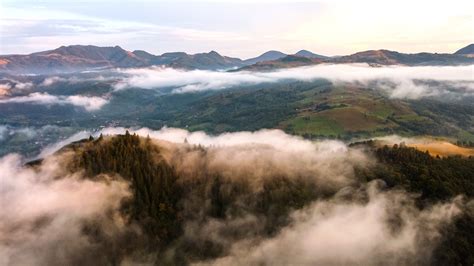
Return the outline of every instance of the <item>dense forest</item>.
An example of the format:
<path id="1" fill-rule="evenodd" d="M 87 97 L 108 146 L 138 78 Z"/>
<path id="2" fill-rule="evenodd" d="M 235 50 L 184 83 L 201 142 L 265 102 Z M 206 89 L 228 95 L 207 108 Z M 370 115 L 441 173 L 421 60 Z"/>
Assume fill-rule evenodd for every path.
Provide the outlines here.
<path id="1" fill-rule="evenodd" d="M 70 171 L 83 170 L 87 178 L 96 178 L 102 174 L 124 179 L 130 182 L 134 197 L 123 202 L 122 213 L 130 225 L 138 225 L 143 233 L 131 233 L 123 237 L 127 241 L 107 240 L 109 251 L 96 258 L 104 264 L 114 265 L 128 257 L 139 257 L 145 254 L 155 254 L 154 261 L 161 265 L 182 265 L 219 257 L 228 254 L 228 243 L 214 240 L 210 235 L 195 235 L 189 237 L 189 230 L 205 226 L 211 220 L 219 224 L 216 234 L 229 241 L 237 241 L 250 236 L 272 237 L 290 222 L 289 213 L 308 205 L 316 200 L 333 196 L 337 191 L 319 187 L 306 179 L 278 176 L 264 181 L 256 194 L 247 179 L 228 179 L 218 173 L 207 171 L 203 165 L 201 172 L 191 174 L 193 178 L 185 177 L 164 159 L 164 149 L 149 138 L 143 138 L 127 133 L 122 135 L 85 140 L 71 144 L 62 150 L 75 150 L 75 155 L 69 166 Z M 458 195 L 464 195 L 464 200 L 472 199 L 474 188 L 474 157 L 433 157 L 427 153 L 400 145 L 379 147 L 371 141 L 354 145 L 363 148 L 377 159 L 377 164 L 356 169 L 356 178 L 363 183 L 373 180 L 383 180 L 386 184 L 385 189 L 402 188 L 417 195 L 416 202 L 420 209 L 433 203 L 446 201 Z M 468 212 L 464 212 L 453 224 L 443 229 L 441 243 L 434 251 L 430 265 L 471 265 L 474 261 L 474 217 Z M 87 225 L 83 231 L 98 242 L 106 239 L 94 225 Z M 208 151 L 200 146 L 188 145 L 184 148 L 203 155 Z M 244 218 L 249 215 L 261 221 L 259 227 L 253 222 L 246 223 Z M 241 223 L 231 223 L 238 217 L 242 218 Z"/>

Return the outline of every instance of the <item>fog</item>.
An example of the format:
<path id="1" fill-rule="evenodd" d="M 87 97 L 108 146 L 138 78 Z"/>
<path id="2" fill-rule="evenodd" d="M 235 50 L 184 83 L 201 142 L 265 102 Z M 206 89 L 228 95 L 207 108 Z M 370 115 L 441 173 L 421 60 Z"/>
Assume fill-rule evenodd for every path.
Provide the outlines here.
<path id="1" fill-rule="evenodd" d="M 81 107 L 88 111 L 96 111 L 101 109 L 104 105 L 108 103 L 107 99 L 101 97 L 76 95 L 68 96 L 63 96 L 51 95 L 47 93 L 42 93 L 36 92 L 30 94 L 26 96 L 20 96 L 12 97 L 4 99 L 0 99 L 0 104 L 5 103 L 28 103 L 46 105 L 61 105 L 68 104 L 76 106 Z"/>
<path id="2" fill-rule="evenodd" d="M 378 187 L 380 183 L 372 182 L 358 190 L 341 190 L 332 200 L 318 201 L 308 207 L 293 213 L 291 225 L 283 229 L 276 237 L 269 239 L 248 239 L 232 244 L 231 255 L 208 263 L 201 263 L 207 265 L 386 265 L 418 265 L 427 264 L 432 250 L 440 237 L 438 231 L 443 224 L 447 223 L 460 212 L 455 200 L 449 203 L 436 205 L 422 211 L 416 209 L 409 195 L 401 191 L 381 192 Z M 359 195 L 367 195 L 367 202 L 354 200 Z"/>
<path id="3" fill-rule="evenodd" d="M 474 94 L 474 85 L 473 66 L 415 66 L 411 67 L 403 66 L 394 66 L 372 67 L 366 64 L 322 64 L 313 66 L 284 69 L 270 72 L 251 72 L 247 71 L 233 72 L 222 72 L 198 70 L 187 71 L 169 68 L 157 67 L 137 69 L 124 69 L 119 71 L 129 76 L 116 84 L 116 89 L 122 89 L 132 87 L 148 88 L 148 89 L 168 87 L 174 87 L 173 93 L 181 93 L 224 89 L 240 85 L 249 85 L 268 82 L 277 82 L 283 80 L 291 80 L 310 81 L 318 79 L 327 79 L 335 83 L 348 82 L 356 82 L 369 87 L 369 83 L 377 80 L 384 82 L 376 84 L 375 88 L 387 91 L 391 97 L 415 99 L 422 97 L 444 94 L 450 92 L 445 86 L 449 86 L 459 93 Z M 432 81 L 445 82 L 443 86 L 424 83 L 419 81 Z"/>
<path id="4" fill-rule="evenodd" d="M 356 168 L 370 168 L 377 163 L 370 154 L 358 148 L 352 148 L 339 141 L 326 140 L 314 142 L 286 134 L 280 130 L 261 130 L 253 132 L 238 132 L 215 135 L 165 127 L 158 131 L 146 128 L 128 129 L 130 133 L 150 138 L 148 145 L 158 145 L 162 157 L 179 175 L 178 183 L 189 191 L 183 194 L 179 204 L 183 234 L 159 253 L 141 250 L 135 251 L 135 256 L 128 254 L 124 246 L 140 249 L 130 239 L 144 242 L 148 236 L 141 236 L 139 229 L 118 211 L 122 201 L 131 197 L 127 183 L 118 176 L 101 176 L 85 179 L 82 172 L 71 172 L 67 164 L 74 154 L 70 151 L 54 152 L 70 142 L 91 135 L 105 134 L 104 146 L 113 135 L 126 133 L 127 128 L 105 128 L 97 132 L 80 132 L 43 150 L 42 154 L 46 159 L 41 165 L 33 168 L 22 166 L 22 158 L 17 155 L 8 155 L 0 159 L 1 198 L 2 210 L 0 222 L 0 265 L 38 264 L 43 265 L 61 265 L 73 263 L 104 263 L 106 257 L 117 257 L 115 261 L 132 264 L 144 262 L 136 260 L 138 255 L 148 263 L 171 263 L 174 257 L 188 256 L 189 249 L 207 252 L 217 245 L 221 253 L 216 259 L 203 260 L 190 256 L 190 262 L 200 265 L 315 265 L 421 265 L 429 263 L 433 250 L 441 239 L 442 229 L 462 213 L 463 202 L 461 198 L 419 209 L 414 200 L 414 196 L 402 190 L 387 189 L 382 181 L 373 181 L 368 184 L 356 178 Z M 301 209 L 291 209 L 278 222 L 255 206 L 268 185 L 287 179 L 290 193 L 293 186 L 300 189 L 306 188 L 316 198 Z M 220 219 L 208 214 L 212 211 L 211 196 L 214 190 L 216 177 L 222 178 L 218 191 L 229 197 L 228 208 Z M 84 232 L 84 226 L 93 223 L 100 237 L 96 239 Z M 265 226 L 274 223 L 280 224 L 275 234 L 269 235 Z M 276 200 L 286 193 L 276 190 L 271 194 Z M 134 238 L 126 238 L 131 233 Z"/>
<path id="5" fill-rule="evenodd" d="M 51 157 L 38 169 L 27 168 L 22 166 L 22 158 L 17 155 L 9 155 L 0 159 L 0 202 L 1 206 L 0 219 L 0 265 L 71 265 L 71 263 L 90 263 L 92 259 L 98 263 L 105 254 L 96 253 L 101 250 L 101 243 L 96 242 L 92 237 L 84 234 L 84 228 L 88 223 L 103 230 L 105 238 L 118 236 L 129 229 L 124 228 L 123 220 L 118 212 L 122 199 L 129 197 L 128 184 L 115 179 L 106 181 L 106 176 L 101 179 L 105 181 L 83 179 L 79 173 L 71 174 L 64 169 L 63 165 L 67 158 L 66 154 L 62 158 Z"/>

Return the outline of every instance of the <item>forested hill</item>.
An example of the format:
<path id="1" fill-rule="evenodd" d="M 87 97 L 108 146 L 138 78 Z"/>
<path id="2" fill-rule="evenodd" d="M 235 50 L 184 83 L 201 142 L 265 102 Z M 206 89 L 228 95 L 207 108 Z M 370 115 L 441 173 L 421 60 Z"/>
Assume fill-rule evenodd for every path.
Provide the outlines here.
<path id="1" fill-rule="evenodd" d="M 253 183 L 244 179 L 230 179 L 216 173 L 207 171 L 204 165 L 199 172 L 184 175 L 164 158 L 164 148 L 151 139 L 127 134 L 86 140 L 69 145 L 60 152 L 74 151 L 74 156 L 68 168 L 72 171 L 83 170 L 86 177 L 95 178 L 101 174 L 124 179 L 131 184 L 133 197 L 123 202 L 122 211 L 129 225 L 137 226 L 141 230 L 129 232 L 119 238 L 111 238 L 98 226 L 86 226 L 84 232 L 105 250 L 94 259 L 109 265 L 117 264 L 126 258 L 154 254 L 159 264 L 182 265 L 224 256 L 229 253 L 229 243 L 251 237 L 271 238 L 291 222 L 288 214 L 317 200 L 333 197 L 337 191 L 318 187 L 307 179 L 278 175 L 263 181 L 258 192 L 252 189 Z M 369 142 L 362 145 L 379 161 L 375 166 L 356 168 L 356 179 L 363 183 L 378 179 L 385 181 L 385 189 L 402 188 L 410 192 L 418 193 L 417 206 L 422 209 L 430 203 L 443 202 L 460 194 L 472 200 L 474 189 L 474 157 L 455 157 L 437 158 L 415 149 L 396 145 L 392 147 L 376 147 Z M 471 265 L 474 261 L 474 217 L 466 212 L 455 220 L 454 225 L 444 228 L 441 244 L 435 249 L 432 260 L 426 263 L 433 265 Z M 204 226 L 208 221 L 222 222 L 216 233 L 218 238 L 207 235 L 188 236 L 185 231 Z M 203 157 L 208 152 L 205 147 L 182 144 L 186 150 Z M 244 221 L 250 215 L 259 219 L 259 226 Z"/>

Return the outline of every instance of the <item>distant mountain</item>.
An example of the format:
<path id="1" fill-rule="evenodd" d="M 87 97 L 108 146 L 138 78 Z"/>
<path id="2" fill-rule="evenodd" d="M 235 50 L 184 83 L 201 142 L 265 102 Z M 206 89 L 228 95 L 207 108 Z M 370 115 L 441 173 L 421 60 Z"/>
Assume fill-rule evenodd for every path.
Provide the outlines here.
<path id="1" fill-rule="evenodd" d="M 269 71 L 282 68 L 287 68 L 304 66 L 318 64 L 324 62 L 320 59 L 316 58 L 310 58 L 301 56 L 291 55 L 284 56 L 285 57 L 270 61 L 265 61 L 259 62 L 255 64 L 243 67 L 235 71 Z"/>
<path id="2" fill-rule="evenodd" d="M 159 56 L 150 54 L 144 51 L 134 51 L 133 53 L 141 58 L 146 61 L 147 65 L 162 65 L 176 68 L 189 69 L 201 69 L 206 70 L 227 69 L 236 67 L 240 67 L 244 65 L 241 59 L 223 56 L 218 53 L 214 51 L 207 53 L 200 53 L 192 55 L 182 52 L 175 52 L 165 53 Z"/>
<path id="3" fill-rule="evenodd" d="M 187 69 L 205 69 L 209 70 L 226 69 L 245 66 L 241 59 L 222 56 L 214 51 L 192 55 L 187 54 L 183 52 L 167 53 L 159 56 L 151 54 L 145 51 L 139 50 L 132 52 L 127 51 L 118 46 L 112 47 L 101 47 L 89 45 L 74 45 L 70 46 L 62 46 L 57 49 L 25 55 L 8 55 L 0 56 L 0 72 L 30 73 L 43 74 L 81 71 L 97 68 L 106 68 L 119 67 L 123 68 L 134 67 L 143 67 L 155 65 L 162 65 Z"/>
<path id="4" fill-rule="evenodd" d="M 218 53 L 214 51 L 207 53 L 202 53 L 191 55 L 184 53 L 174 53 L 164 54 L 158 58 L 162 60 L 162 62 L 171 67 L 177 68 L 192 69 L 202 69 L 209 70 L 222 69 L 226 69 L 236 67 L 245 66 L 241 59 L 223 56 Z"/>
<path id="5" fill-rule="evenodd" d="M 96 68 L 117 67 L 136 67 L 146 65 L 145 61 L 141 58 L 134 54 L 125 50 L 118 46 L 112 47 L 100 47 L 88 45 L 87 46 L 79 45 L 74 45 L 70 46 L 62 46 L 56 49 L 27 55 L 10 55 L 0 56 L 0 70 L 12 72 L 29 73 L 36 73 L 41 74 L 45 73 L 66 72 L 70 72 Z"/>
<path id="6" fill-rule="evenodd" d="M 243 61 L 245 65 L 250 65 L 261 62 L 266 61 L 270 61 L 277 60 L 286 56 L 288 55 L 279 51 L 272 50 L 267 52 L 266 52 L 261 55 L 257 57 L 248 59 Z"/>
<path id="7" fill-rule="evenodd" d="M 406 54 L 387 50 L 368 50 L 347 56 L 343 56 L 330 60 L 335 63 L 364 63 L 386 65 L 406 65 L 410 66 L 421 65 L 449 65 L 470 64 L 474 64 L 474 59 L 458 55 L 449 54 L 427 53 Z"/>
<path id="8" fill-rule="evenodd" d="M 313 53 L 307 50 L 299 50 L 295 55 L 297 56 L 311 58 L 325 59 L 329 58 L 329 57 Z"/>
<path id="9" fill-rule="evenodd" d="M 467 46 L 463 48 L 462 48 L 454 53 L 454 54 L 459 55 L 474 55 L 474 44 L 471 44 Z"/>
<path id="10" fill-rule="evenodd" d="M 221 70 L 262 70 L 266 71 L 274 69 L 300 66 L 323 63 L 365 63 L 379 65 L 406 65 L 410 66 L 421 65 L 459 65 L 474 64 L 474 43 L 461 49 L 454 54 L 422 53 L 408 54 L 385 50 L 371 50 L 360 52 L 350 55 L 335 57 L 328 57 L 316 54 L 306 50 L 302 50 L 293 55 L 287 55 L 278 51 L 269 51 L 257 57 L 245 60 L 220 55 L 215 50 L 208 53 L 189 54 L 182 52 L 165 53 L 161 55 L 154 55 L 145 51 L 137 50 L 132 52 L 125 50 L 118 46 L 112 47 L 101 47 L 89 45 L 80 45 L 62 46 L 56 49 L 25 55 L 6 55 L 0 56 L 0 72 L 17 73 L 27 73 L 44 74 L 83 71 L 99 68 L 114 68 L 145 67 L 155 65 L 186 69 Z"/>
<path id="11" fill-rule="evenodd" d="M 238 70 L 253 71 L 269 71 L 277 69 L 324 63 L 342 64 L 357 63 L 365 63 L 373 65 L 403 65 L 412 66 L 435 65 L 463 65 L 474 64 L 474 57 L 469 57 L 464 55 L 452 54 L 423 53 L 407 54 L 386 50 L 369 50 L 345 56 L 335 57 L 327 57 L 323 58 L 298 56 L 294 55 L 285 57 L 275 60 L 261 62 L 248 66 L 244 67 Z M 306 54 L 308 53 L 302 52 L 298 54 Z"/>

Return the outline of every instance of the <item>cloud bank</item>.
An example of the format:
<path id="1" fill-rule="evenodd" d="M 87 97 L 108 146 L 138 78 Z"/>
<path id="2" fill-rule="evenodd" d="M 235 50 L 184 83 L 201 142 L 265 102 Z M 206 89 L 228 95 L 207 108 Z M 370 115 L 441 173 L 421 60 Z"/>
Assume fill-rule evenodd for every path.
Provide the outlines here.
<path id="1" fill-rule="evenodd" d="M 269 72 L 250 72 L 246 71 L 236 72 L 222 72 L 199 70 L 186 71 L 168 68 L 157 67 L 137 69 L 130 69 L 118 70 L 129 77 L 116 84 L 116 89 L 122 89 L 132 87 L 149 88 L 173 88 L 174 93 L 181 93 L 224 89 L 240 85 L 250 85 L 269 82 L 276 82 L 284 80 L 312 81 L 318 79 L 327 79 L 335 83 L 346 82 L 352 83 L 357 82 L 365 86 L 376 80 L 386 82 L 375 84 L 375 87 L 387 91 L 391 97 L 415 99 L 422 97 L 437 95 L 450 92 L 447 88 L 451 87 L 455 92 L 474 95 L 474 76 L 472 75 L 474 66 L 417 66 L 413 67 L 397 66 L 371 67 L 366 64 L 322 64 L 314 66 L 285 69 Z M 433 81 L 442 82 L 442 86 L 421 81 Z"/>
<path id="2" fill-rule="evenodd" d="M 138 249 L 125 235 L 132 230 L 135 242 L 143 244 L 148 236 L 143 235 L 118 212 L 121 200 L 131 195 L 126 184 L 119 177 L 107 176 L 84 179 L 81 174 L 68 172 L 66 165 L 72 153 L 66 151 L 49 157 L 37 168 L 22 167 L 19 156 L 9 155 L 0 159 L 0 178 L 5 181 L 0 192 L 3 213 L 0 222 L 0 264 L 64 264 L 73 263 L 106 264 L 111 261 L 137 264 L 136 255 L 151 264 L 175 264 L 180 261 L 198 265 L 312 265 L 316 264 L 333 265 L 355 264 L 362 265 L 423 265 L 429 263 L 433 251 L 441 239 L 442 229 L 462 213 L 462 201 L 457 198 L 421 209 L 416 205 L 414 196 L 402 190 L 387 190 L 382 181 L 367 183 L 357 181 L 355 168 L 370 167 L 376 164 L 369 154 L 357 148 L 352 148 L 339 141 L 310 141 L 275 130 L 227 133 L 216 136 L 174 128 L 155 129 L 129 129 L 130 133 L 150 138 L 146 145 L 158 145 L 157 160 L 165 160 L 176 172 L 180 195 L 177 211 L 183 231 L 169 246 L 146 251 Z M 106 128 L 92 135 L 106 135 L 98 145 L 110 145 L 108 135 L 125 134 L 126 128 Z M 96 239 L 84 233 L 83 226 L 91 220 L 106 235 Z M 88 132 L 81 132 L 49 148 L 48 154 L 71 141 L 87 136 Z M 305 205 L 281 210 L 281 206 L 299 200 L 300 196 L 309 197 Z M 216 216 L 216 206 L 224 206 L 223 212 Z"/>
<path id="3" fill-rule="evenodd" d="M 87 96 L 76 95 L 70 96 L 63 96 L 51 95 L 47 93 L 42 93 L 36 92 L 30 94 L 26 96 L 20 96 L 3 99 L 0 99 L 0 104 L 5 103 L 29 103 L 47 105 L 61 105 L 68 104 L 81 107 L 88 111 L 96 111 L 102 108 L 106 104 L 108 103 L 108 100 L 100 97 L 92 96 L 91 97 Z"/>

